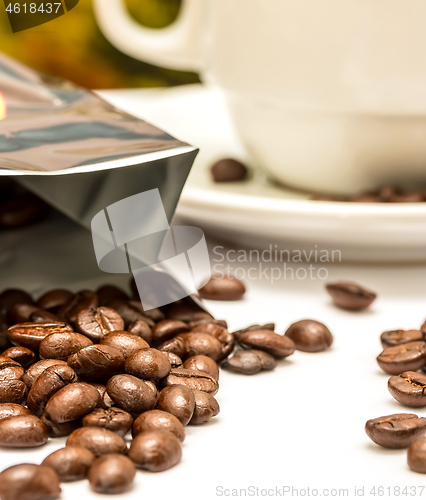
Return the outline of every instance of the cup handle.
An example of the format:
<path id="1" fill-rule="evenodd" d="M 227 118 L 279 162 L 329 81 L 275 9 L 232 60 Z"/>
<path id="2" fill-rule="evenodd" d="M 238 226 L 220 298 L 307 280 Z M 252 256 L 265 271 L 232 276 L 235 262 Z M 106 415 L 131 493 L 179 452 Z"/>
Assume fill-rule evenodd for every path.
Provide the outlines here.
<path id="1" fill-rule="evenodd" d="M 95 14 L 101 29 L 108 40 L 121 51 L 135 58 L 157 65 L 173 69 L 199 72 L 203 67 L 204 45 L 204 35 L 206 28 L 207 0 L 183 0 L 181 8 L 177 18 L 170 26 L 162 29 L 151 29 L 142 26 L 133 19 L 126 8 L 124 0 L 93 0 Z"/>

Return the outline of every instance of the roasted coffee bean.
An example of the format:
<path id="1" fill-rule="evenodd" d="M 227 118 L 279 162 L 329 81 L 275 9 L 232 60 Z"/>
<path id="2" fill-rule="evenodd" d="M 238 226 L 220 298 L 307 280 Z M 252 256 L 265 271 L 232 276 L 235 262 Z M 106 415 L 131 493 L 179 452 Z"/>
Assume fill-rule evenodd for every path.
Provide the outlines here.
<path id="1" fill-rule="evenodd" d="M 100 307 L 104 306 L 108 307 L 111 302 L 115 300 L 122 300 L 127 301 L 131 298 L 122 290 L 114 285 L 105 285 L 101 287 L 96 291 L 98 298 L 98 303 Z"/>
<path id="2" fill-rule="evenodd" d="M 106 307 L 99 307 L 95 309 L 95 308 L 84 309 L 80 311 L 77 317 L 77 329 L 89 338 L 94 342 L 100 342 L 109 332 L 117 330 L 124 330 L 124 322 L 120 315 L 113 309 Z"/>
<path id="3" fill-rule="evenodd" d="M 179 336 L 164 342 L 157 347 L 158 350 L 163 352 L 176 354 L 178 356 L 182 359 L 186 354 L 186 349 L 185 344 L 182 338 Z"/>
<path id="4" fill-rule="evenodd" d="M 174 434 L 178 438 L 180 442 L 183 442 L 185 438 L 185 429 L 181 422 L 172 414 L 162 410 L 154 409 L 143 413 L 133 421 L 132 434 L 133 438 L 144 432 L 161 431 L 168 431 Z"/>
<path id="5" fill-rule="evenodd" d="M 170 385 L 161 390 L 158 397 L 157 406 L 158 409 L 169 413 L 175 416 L 184 426 L 188 424 L 193 415 L 195 407 L 195 399 L 193 391 L 187 387 L 182 385 Z"/>
<path id="6" fill-rule="evenodd" d="M 0 381 L 0 403 L 13 403 L 20 404 L 24 402 L 26 398 L 28 390 L 26 384 L 20 380 L 14 379 L 5 379 Z"/>
<path id="7" fill-rule="evenodd" d="M 140 319 L 128 325 L 128 332 L 138 336 L 142 338 L 144 340 L 149 344 L 151 344 L 152 340 L 152 334 L 150 326 L 146 322 L 146 321 Z"/>
<path id="8" fill-rule="evenodd" d="M 101 408 L 106 410 L 116 405 L 114 401 L 110 396 L 106 390 L 102 397 Z"/>
<path id="9" fill-rule="evenodd" d="M 189 423 L 191 425 L 197 425 L 205 423 L 211 419 L 219 414 L 220 410 L 219 405 L 217 401 L 212 395 L 202 391 L 194 390 L 195 406 L 193 415 Z"/>
<path id="10" fill-rule="evenodd" d="M 165 315 L 161 309 L 159 308 L 155 308 L 148 310 L 144 311 L 144 315 L 151 319 L 156 323 L 162 321 L 166 319 Z"/>
<path id="11" fill-rule="evenodd" d="M 62 388 L 51 397 L 46 405 L 45 412 L 47 418 L 55 423 L 64 423 L 79 419 L 91 412 L 96 408 L 100 406 L 101 398 L 97 390 L 92 386 L 85 383 L 77 382 L 68 385 Z"/>
<path id="12" fill-rule="evenodd" d="M 43 310 L 38 308 L 30 314 L 29 321 L 32 322 L 36 323 L 53 322 L 60 322 L 60 320 L 59 316 L 48 311 Z"/>
<path id="13" fill-rule="evenodd" d="M 244 347 L 249 349 L 262 350 L 279 359 L 293 354 L 296 346 L 289 336 L 284 335 L 280 335 L 270 330 L 256 330 L 254 331 L 250 331 L 245 333 L 240 336 L 238 342 Z"/>
<path id="14" fill-rule="evenodd" d="M 144 314 L 141 307 L 138 307 L 137 302 L 133 302 L 120 300 L 115 300 L 111 302 L 110 307 L 117 311 L 122 318 L 124 322 L 124 327 L 120 328 L 121 330 L 125 329 L 127 331 L 128 326 L 139 320 L 145 321 L 151 329 L 156 323 L 150 318 Z"/>
<path id="15" fill-rule="evenodd" d="M 221 354 L 219 359 L 225 359 L 233 351 L 235 344 L 235 336 L 222 326 L 209 323 L 205 323 L 203 324 L 199 324 L 192 328 L 192 332 L 200 332 L 207 333 L 211 335 L 217 339 L 222 345 Z"/>
<path id="16" fill-rule="evenodd" d="M 93 345 L 93 342 L 85 336 L 75 332 L 64 332 L 62 333 L 56 333 L 49 335 L 42 340 L 39 347 L 39 354 L 42 359 L 57 359 L 65 361 L 72 355 L 84 348 Z"/>
<path id="17" fill-rule="evenodd" d="M 125 372 L 142 379 L 153 380 L 158 380 L 167 376 L 171 369 L 170 361 L 166 355 L 156 349 L 146 348 L 138 351 L 128 357 L 125 363 Z"/>
<path id="18" fill-rule="evenodd" d="M 394 449 L 406 448 L 412 444 L 418 438 L 426 435 L 426 418 L 420 418 L 413 414 L 404 413 L 402 414 L 395 414 L 372 419 L 367 421 L 365 427 L 365 431 L 372 441 L 381 446 Z"/>
<path id="19" fill-rule="evenodd" d="M 107 392 L 116 405 L 117 406 L 132 414 L 139 414 L 155 407 L 156 401 L 156 394 L 146 382 L 132 375 L 123 374 L 112 377 L 107 384 Z"/>
<path id="20" fill-rule="evenodd" d="M 422 341 L 415 341 L 387 348 L 382 351 L 377 358 L 377 361 L 380 367 L 387 373 L 396 375 L 406 371 L 414 371 L 418 370 L 424 366 L 426 362 L 426 342 Z"/>
<path id="21" fill-rule="evenodd" d="M 192 369 L 200 371 L 206 373 L 210 375 L 217 380 L 219 379 L 219 368 L 217 364 L 214 360 L 209 357 L 202 355 L 197 355 L 189 358 L 184 362 L 182 367 L 188 369 Z"/>
<path id="22" fill-rule="evenodd" d="M 201 298 L 209 300 L 222 300 L 226 301 L 235 300 L 240 300 L 246 292 L 246 288 L 242 282 L 236 278 L 225 277 L 221 278 L 216 277 L 212 277 L 208 283 L 198 290 Z"/>
<path id="23" fill-rule="evenodd" d="M 420 341 L 424 340 L 424 334 L 419 330 L 401 330 L 397 330 L 387 331 L 383 332 L 380 337 L 383 348 L 391 347 L 415 341 Z"/>
<path id="24" fill-rule="evenodd" d="M 59 479 L 55 471 L 51 468 L 46 466 L 31 464 L 20 464 L 8 468 L 0 474 L 0 498 L 3 500 L 41 500 L 57 498 L 61 491 Z"/>
<path id="25" fill-rule="evenodd" d="M 22 290 L 18 289 L 7 289 L 0 294 L 0 317 L 5 318 L 8 311 L 14 304 L 19 303 L 34 305 L 34 302 L 31 296 L 26 292 Z"/>
<path id="26" fill-rule="evenodd" d="M 57 312 L 60 308 L 71 300 L 74 294 L 68 290 L 62 289 L 55 289 L 47 292 L 40 297 L 37 301 L 36 305 L 40 308 L 49 311 L 53 312 Z"/>
<path id="27" fill-rule="evenodd" d="M 72 328 L 68 324 L 61 322 L 46 322 L 42 323 L 24 323 L 12 326 L 8 331 L 8 337 L 12 344 L 26 347 L 34 351 L 38 351 L 41 341 L 49 335 L 56 333 L 72 332 Z"/>
<path id="28" fill-rule="evenodd" d="M 148 470 L 152 472 L 160 472 L 169 469 L 174 466 L 180 461 L 182 454 L 181 446 L 177 437 L 169 431 L 153 431 L 151 432 L 144 432 L 138 435 L 131 443 L 128 455 L 137 467 Z"/>
<path id="29" fill-rule="evenodd" d="M 131 428 L 133 421 L 131 414 L 119 408 L 111 407 L 106 410 L 101 408 L 95 410 L 91 413 L 85 416 L 82 420 L 82 425 L 85 427 L 99 427 L 107 429 L 117 434 L 123 438 Z"/>
<path id="30" fill-rule="evenodd" d="M 181 358 L 177 355 L 171 352 L 164 352 L 164 353 L 168 358 L 170 362 L 171 366 L 171 368 L 176 368 L 182 366 L 183 363 Z"/>
<path id="31" fill-rule="evenodd" d="M 97 427 L 83 427 L 74 431 L 68 438 L 66 442 L 66 446 L 81 446 L 89 450 L 97 457 L 111 453 L 116 453 L 127 454 L 127 447 L 122 437 L 115 433 L 106 429 Z"/>
<path id="32" fill-rule="evenodd" d="M 373 303 L 377 296 L 375 293 L 355 283 L 342 281 L 326 284 L 326 289 L 330 295 L 335 304 L 341 308 L 353 311 L 358 311 L 366 308 Z"/>
<path id="33" fill-rule="evenodd" d="M 47 427 L 45 425 L 40 419 L 33 415 L 23 415 L 19 416 L 14 416 L 0 421 L 0 446 L 15 448 L 24 448 L 35 447 L 43 445 L 47 442 L 49 436 Z"/>
<path id="34" fill-rule="evenodd" d="M 168 319 L 182 321 L 188 323 L 192 321 L 196 321 L 204 319 L 213 319 L 213 317 L 208 313 L 200 307 L 193 303 L 190 303 L 186 301 L 177 301 L 179 302 L 172 303 L 166 306 L 166 315 Z"/>
<path id="35" fill-rule="evenodd" d="M 34 352 L 27 348 L 19 346 L 13 346 L 4 351 L 1 356 L 3 357 L 7 357 L 15 361 L 21 365 L 25 369 L 34 364 L 37 358 Z"/>
<path id="36" fill-rule="evenodd" d="M 112 376 L 123 372 L 125 359 L 121 352 L 116 348 L 104 345 L 93 345 L 82 349 L 68 358 L 68 365 L 72 367 L 79 377 L 87 381 L 91 381 L 98 382 L 107 380 Z"/>
<path id="37" fill-rule="evenodd" d="M 29 409 L 19 404 L 13 403 L 0 403 L 0 421 L 10 417 L 17 416 L 30 415 L 31 413 Z"/>
<path id="38" fill-rule="evenodd" d="M 36 305 L 32 304 L 24 303 L 16 303 L 9 308 L 6 315 L 7 321 L 11 326 L 16 324 L 23 323 L 31 321 L 30 318 L 31 314 L 39 309 Z"/>
<path id="39" fill-rule="evenodd" d="M 10 346 L 11 344 L 8 338 L 8 325 L 5 321 L 0 318 L 0 349 L 4 349 Z"/>
<path id="40" fill-rule="evenodd" d="M 56 423 L 50 420 L 44 413 L 40 419 L 45 425 L 48 429 L 49 435 L 51 437 L 64 437 L 69 436 L 72 432 L 81 427 L 81 419 L 74 420 L 69 422 L 61 423 Z"/>
<path id="41" fill-rule="evenodd" d="M 27 405 L 31 412 L 38 416 L 42 415 L 49 399 L 62 388 L 77 381 L 77 377 L 74 371 L 69 366 L 59 365 L 55 365 L 46 369 L 37 379 L 32 386 L 28 394 Z"/>
<path id="42" fill-rule="evenodd" d="M 2 202 L 0 206 L 0 227 L 4 229 L 10 229 L 25 226 L 33 223 L 43 218 L 47 213 L 49 209 L 48 205 L 39 198 L 28 192 L 16 193 L 12 198 Z"/>
<path id="43" fill-rule="evenodd" d="M 68 365 L 65 361 L 53 359 L 45 359 L 47 360 L 42 360 L 30 366 L 27 370 L 22 377 L 22 381 L 27 385 L 28 389 L 30 389 L 35 381 L 45 370 L 51 366 L 58 365 Z"/>
<path id="44" fill-rule="evenodd" d="M 129 458 L 123 455 L 115 454 L 108 454 L 96 459 L 89 471 L 88 477 L 90 486 L 92 490 L 98 493 L 109 494 L 119 494 L 128 491 L 131 487 L 135 478 L 136 470 L 135 466 Z"/>
<path id="45" fill-rule="evenodd" d="M 222 346 L 221 342 L 210 334 L 201 332 L 190 332 L 181 334 L 177 336 L 183 340 L 185 347 L 185 358 L 200 355 L 204 355 L 209 357 L 216 361 L 222 359 L 223 355 Z"/>
<path id="46" fill-rule="evenodd" d="M 223 368 L 237 373 L 241 373 L 247 375 L 252 375 L 258 373 L 263 370 L 273 370 L 276 366 L 276 362 L 273 356 L 265 352 L 257 350 L 239 350 L 231 357 L 226 360 L 222 366 Z"/>
<path id="47" fill-rule="evenodd" d="M 158 395 L 158 390 L 157 386 L 153 381 L 145 380 L 144 381 L 147 385 L 152 391 L 157 399 Z"/>
<path id="48" fill-rule="evenodd" d="M 66 446 L 48 455 L 43 461 L 41 465 L 51 467 L 58 475 L 61 481 L 74 481 L 84 479 L 87 477 L 88 471 L 95 459 L 95 457 L 91 451 L 83 447 L 75 446 Z"/>
<path id="49" fill-rule="evenodd" d="M 72 296 L 70 300 L 60 307 L 57 313 L 59 317 L 75 326 L 77 321 L 77 317 L 80 312 L 85 309 L 96 308 L 98 307 L 98 299 L 97 295 L 93 291 L 87 290 L 83 290 Z"/>
<path id="50" fill-rule="evenodd" d="M 308 319 L 309 320 L 302 320 L 292 324 L 287 330 L 284 335 L 288 337 L 294 342 L 296 349 L 307 352 L 319 352 L 324 350 L 331 346 L 333 342 L 333 336 L 327 327 L 323 324 L 317 321 Z"/>
<path id="51" fill-rule="evenodd" d="M 172 369 L 168 376 L 163 381 L 164 386 L 175 385 L 183 385 L 192 390 L 200 390 L 214 395 L 217 393 L 219 386 L 217 380 L 206 373 L 195 370 L 191 370 L 183 368 Z"/>
<path id="52" fill-rule="evenodd" d="M 188 322 L 188 326 L 191 331 L 195 326 L 202 324 L 204 324 L 209 323 L 221 326 L 225 328 L 226 330 L 228 327 L 228 323 L 224 320 L 218 320 L 210 318 L 206 319 L 202 319 L 191 321 Z"/>
<path id="53" fill-rule="evenodd" d="M 421 407 L 426 406 L 426 376 L 413 371 L 407 371 L 396 376 L 392 376 L 388 381 L 388 390 L 395 399 L 402 404 L 412 407 Z"/>
<path id="54" fill-rule="evenodd" d="M 227 158 L 220 160 L 214 164 L 211 168 L 211 172 L 214 182 L 218 183 L 229 182 L 236 182 L 244 180 L 247 177 L 248 171 L 246 166 L 240 162 L 234 159 Z"/>
<path id="55" fill-rule="evenodd" d="M 101 399 L 104 395 L 106 391 L 106 386 L 102 384 L 96 383 L 90 383 L 98 392 L 101 397 Z"/>
<path id="56" fill-rule="evenodd" d="M 420 473 L 426 473 L 426 437 L 421 437 L 412 443 L 408 449 L 407 454 L 407 463 L 411 470 Z"/>
<path id="57" fill-rule="evenodd" d="M 263 325 L 259 325 L 255 324 L 240 330 L 233 332 L 234 338 L 235 336 L 238 340 L 238 337 L 244 333 L 253 331 L 262 330 L 269 330 L 274 331 L 275 329 L 275 323 L 268 323 Z"/>
<path id="58" fill-rule="evenodd" d="M 101 341 L 101 344 L 116 348 L 121 352 L 126 359 L 131 355 L 137 351 L 144 348 L 149 348 L 149 344 L 139 336 L 121 330 L 109 332 Z"/>
<path id="59" fill-rule="evenodd" d="M 20 380 L 24 373 L 24 369 L 18 362 L 7 357 L 0 356 L 0 381 L 9 380 Z"/>
<path id="60" fill-rule="evenodd" d="M 168 320 L 166 319 L 156 324 L 152 329 L 152 341 L 153 345 L 158 345 L 180 334 L 188 331 L 188 325 L 182 321 L 172 320 Z"/>

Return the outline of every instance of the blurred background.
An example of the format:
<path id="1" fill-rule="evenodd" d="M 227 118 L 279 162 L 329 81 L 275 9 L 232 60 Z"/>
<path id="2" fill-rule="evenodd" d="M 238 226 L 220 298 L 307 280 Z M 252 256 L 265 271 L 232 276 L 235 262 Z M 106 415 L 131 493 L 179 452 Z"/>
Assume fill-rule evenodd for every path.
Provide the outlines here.
<path id="1" fill-rule="evenodd" d="M 169 70 L 144 63 L 127 56 L 115 49 L 105 38 L 98 27 L 93 13 L 92 0 L 80 0 L 78 7 L 72 10 L 68 14 L 39 27 L 13 34 L 5 12 L 1 8 L 0 17 L 0 46 L 2 52 L 43 72 L 68 79 L 87 88 L 96 89 L 171 86 L 199 82 L 198 76 L 194 74 Z M 179 10 L 181 0 L 125 0 L 131 15 L 140 23 L 152 28 L 161 28 L 173 22 Z"/>

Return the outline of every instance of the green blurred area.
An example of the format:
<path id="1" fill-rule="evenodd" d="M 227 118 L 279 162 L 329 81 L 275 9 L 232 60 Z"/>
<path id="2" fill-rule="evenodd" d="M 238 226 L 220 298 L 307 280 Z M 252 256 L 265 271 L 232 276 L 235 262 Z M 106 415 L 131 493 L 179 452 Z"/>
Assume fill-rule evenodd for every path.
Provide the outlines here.
<path id="1" fill-rule="evenodd" d="M 93 13 L 92 0 L 80 0 L 77 6 L 67 14 L 44 25 L 13 34 L 4 7 L 0 1 L 0 51 L 43 72 L 68 79 L 87 88 L 99 89 L 106 88 L 122 88 L 167 86 L 199 82 L 196 74 L 168 70 L 147 64 L 126 56 L 113 47 L 100 32 Z M 160 28 L 173 22 L 178 13 L 181 0 L 125 0 L 132 16 L 147 27 Z"/>

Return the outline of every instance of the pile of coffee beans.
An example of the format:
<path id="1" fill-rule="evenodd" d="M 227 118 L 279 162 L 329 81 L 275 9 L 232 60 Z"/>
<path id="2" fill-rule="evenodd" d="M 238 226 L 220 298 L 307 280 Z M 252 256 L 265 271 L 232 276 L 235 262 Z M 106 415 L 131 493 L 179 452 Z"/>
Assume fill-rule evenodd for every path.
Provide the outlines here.
<path id="1" fill-rule="evenodd" d="M 274 324 L 254 325 L 232 333 L 224 320 L 217 320 L 194 303 L 184 300 L 161 308 L 144 311 L 133 282 L 133 297 L 113 285 L 105 285 L 95 291 L 83 290 L 75 293 L 62 289 L 48 291 L 36 300 L 24 290 L 8 289 L 0 295 L 0 447 L 25 448 L 42 446 L 51 438 L 67 436 L 66 446 L 49 455 L 41 465 L 27 464 L 13 466 L 0 473 L 0 499 L 5 500 L 35 500 L 46 497 L 55 497 L 60 491 L 60 482 L 88 478 L 92 491 L 111 494 L 123 492 L 131 488 L 137 468 L 153 472 L 164 471 L 178 464 L 182 455 L 181 443 L 185 440 L 185 425 L 203 425 L 220 412 L 215 396 L 219 388 L 219 365 L 228 370 L 248 375 L 275 368 L 277 361 L 291 355 L 297 349 L 312 352 L 324 350 L 331 345 L 333 338 L 326 326 L 314 320 L 304 320 L 291 325 L 285 335 L 274 333 Z M 245 290 L 243 283 L 225 278 L 205 285 L 210 297 L 233 300 Z M 129 446 L 124 438 L 130 430 L 133 438 Z"/>
<path id="2" fill-rule="evenodd" d="M 315 195 L 311 196 L 311 200 L 319 201 L 357 202 L 360 203 L 417 203 L 426 201 L 426 190 L 411 190 L 405 191 L 393 185 L 387 185 L 379 189 L 373 190 L 363 191 L 352 196 L 347 196 Z"/>

